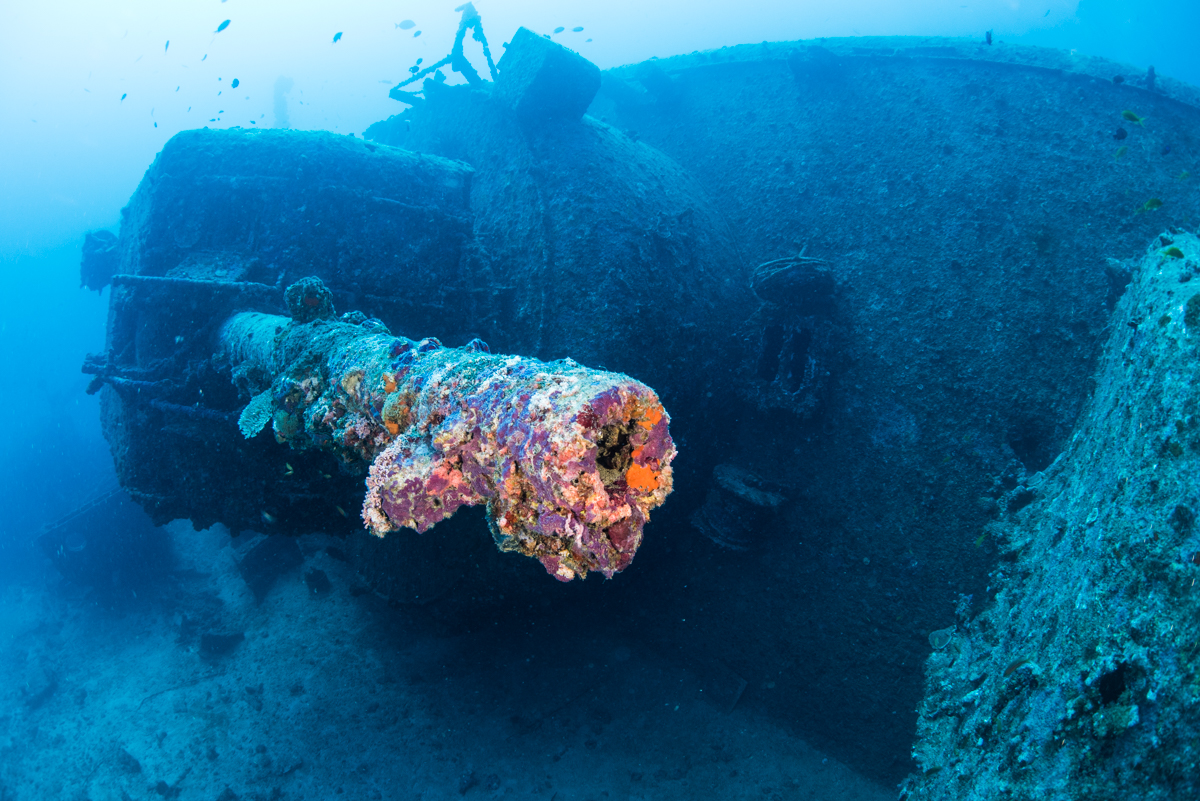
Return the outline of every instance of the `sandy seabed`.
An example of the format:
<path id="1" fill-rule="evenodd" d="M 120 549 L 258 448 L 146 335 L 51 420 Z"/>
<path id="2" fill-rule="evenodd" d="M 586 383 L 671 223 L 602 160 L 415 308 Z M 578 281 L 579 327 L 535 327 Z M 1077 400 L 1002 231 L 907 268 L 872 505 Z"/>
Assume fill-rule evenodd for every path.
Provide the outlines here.
<path id="1" fill-rule="evenodd" d="M 65 584 L 54 575 L 0 589 L 0 800 L 37 799 L 358 799 L 523 798 L 553 801 L 620 799 L 891 799 L 894 795 L 736 704 L 740 688 L 723 686 L 634 642 L 578 633 L 445 637 L 365 592 L 353 570 L 337 557 L 336 539 L 314 536 L 300 539 L 306 565 L 281 576 L 260 604 L 246 588 L 235 562 L 236 542 L 221 528 L 194 533 L 186 523 L 168 526 L 178 568 L 153 587 L 115 600 Z M 219 657 L 201 654 L 201 630 L 243 632 L 246 639 Z M 332 582 L 329 591 L 313 592 L 303 575 L 321 569 Z"/>

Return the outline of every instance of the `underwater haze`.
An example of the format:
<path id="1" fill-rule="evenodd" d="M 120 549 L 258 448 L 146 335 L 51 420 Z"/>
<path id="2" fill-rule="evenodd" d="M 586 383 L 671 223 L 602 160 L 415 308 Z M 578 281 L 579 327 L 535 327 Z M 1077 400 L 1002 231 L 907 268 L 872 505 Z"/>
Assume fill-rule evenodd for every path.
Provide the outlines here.
<path id="1" fill-rule="evenodd" d="M 1195 721 L 1200 552 L 1200 58 L 1190 40 L 1200 13 L 1196 2 L 673 2 L 202 2 L 24 3 L 7 7 L 0 159 L 0 409 L 0 799 L 633 798 L 1188 798 L 1200 793 Z"/>

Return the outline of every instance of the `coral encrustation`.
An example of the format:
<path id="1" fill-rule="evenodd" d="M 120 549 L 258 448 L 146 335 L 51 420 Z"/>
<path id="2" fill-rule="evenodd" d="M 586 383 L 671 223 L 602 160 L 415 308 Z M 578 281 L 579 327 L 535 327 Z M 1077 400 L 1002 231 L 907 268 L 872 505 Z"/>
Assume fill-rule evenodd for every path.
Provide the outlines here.
<path id="1" fill-rule="evenodd" d="M 431 337 L 418 342 L 392 335 L 376 320 L 362 324 L 321 319 L 301 324 L 286 317 L 247 312 L 232 316 L 221 330 L 221 347 L 238 383 L 254 397 L 241 416 L 243 434 L 254 437 L 270 420 L 276 439 L 299 449 L 318 447 L 336 453 L 346 464 L 370 463 L 362 515 L 367 527 L 379 537 L 403 527 L 424 531 L 466 505 L 483 504 L 498 548 L 537 558 L 558 580 L 567 581 L 596 569 L 609 578 L 632 562 L 651 510 L 663 502 L 672 489 L 671 461 L 677 453 L 668 431 L 669 418 L 653 389 L 624 375 L 585 368 L 568 359 L 550 363 L 524 357 L 493 355 L 479 339 L 462 348 L 447 348 Z"/>

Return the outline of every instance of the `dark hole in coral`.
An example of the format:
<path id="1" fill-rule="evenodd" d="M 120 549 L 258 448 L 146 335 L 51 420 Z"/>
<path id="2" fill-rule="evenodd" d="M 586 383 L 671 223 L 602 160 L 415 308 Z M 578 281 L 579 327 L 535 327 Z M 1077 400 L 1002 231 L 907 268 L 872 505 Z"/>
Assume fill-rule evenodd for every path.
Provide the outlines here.
<path id="1" fill-rule="evenodd" d="M 1192 296 L 1186 303 L 1184 319 L 1185 325 L 1190 329 L 1196 328 L 1200 323 L 1200 294 Z"/>
<path id="2" fill-rule="evenodd" d="M 1108 311 L 1112 312 L 1120 298 L 1124 293 L 1132 278 L 1132 273 L 1126 268 L 1107 265 L 1105 271 L 1109 286 L 1106 298 L 1106 304 Z"/>
<path id="3" fill-rule="evenodd" d="M 781 354 L 784 343 L 784 330 L 782 326 L 774 325 L 768 327 L 764 333 L 762 350 L 758 366 L 758 377 L 765 381 L 772 381 L 778 375 Z"/>
<path id="4" fill-rule="evenodd" d="M 1009 443 L 1014 453 L 1029 473 L 1035 473 L 1041 471 L 1053 461 L 1053 456 L 1049 442 L 1049 438 L 1038 424 L 1034 422 L 1024 422 L 1016 427 Z"/>
<path id="5" fill-rule="evenodd" d="M 1191 529 L 1195 521 L 1195 512 L 1189 507 L 1183 504 L 1177 504 L 1170 517 L 1170 525 L 1177 531 L 1181 533 L 1185 532 Z"/>
<path id="6" fill-rule="evenodd" d="M 1059 518 L 1054 521 L 1054 532 L 1051 545 L 1056 546 L 1060 543 L 1067 529 L 1067 522 L 1063 519 Z"/>
<path id="7" fill-rule="evenodd" d="M 630 462 L 629 433 L 623 427 L 616 425 L 609 425 L 602 428 L 599 440 L 596 460 L 599 467 L 607 470 L 624 472 L 628 467 Z"/>
<path id="8" fill-rule="evenodd" d="M 1103 705 L 1108 705 L 1117 702 L 1126 689 L 1126 677 L 1127 667 L 1126 663 L 1120 663 L 1112 670 L 1106 672 L 1099 677 L 1098 687 Z"/>

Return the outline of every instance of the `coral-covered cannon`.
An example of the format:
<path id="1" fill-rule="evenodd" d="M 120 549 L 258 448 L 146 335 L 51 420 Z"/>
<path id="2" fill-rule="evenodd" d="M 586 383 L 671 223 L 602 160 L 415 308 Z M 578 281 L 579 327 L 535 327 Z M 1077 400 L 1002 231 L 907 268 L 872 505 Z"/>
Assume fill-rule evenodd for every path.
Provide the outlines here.
<path id="1" fill-rule="evenodd" d="M 220 331 L 221 348 L 240 387 L 252 396 L 239 421 L 244 436 L 256 436 L 269 422 L 277 439 L 296 448 L 323 448 L 349 463 L 370 462 L 362 514 L 367 527 L 379 537 L 405 526 L 422 532 L 466 505 L 486 504 L 490 527 L 499 548 L 537 558 L 553 576 L 565 582 L 596 569 L 608 577 L 628 566 L 638 548 L 650 510 L 660 505 L 672 489 L 671 462 L 676 452 L 668 431 L 669 418 L 653 390 L 625 375 L 587 369 L 570 360 L 547 363 L 525 357 L 492 355 L 479 339 L 462 348 L 445 348 L 434 338 L 415 341 L 391 335 L 382 324 L 353 313 L 335 321 L 328 292 L 316 279 L 307 279 L 288 290 L 290 317 L 248 312 L 233 315 Z"/>

